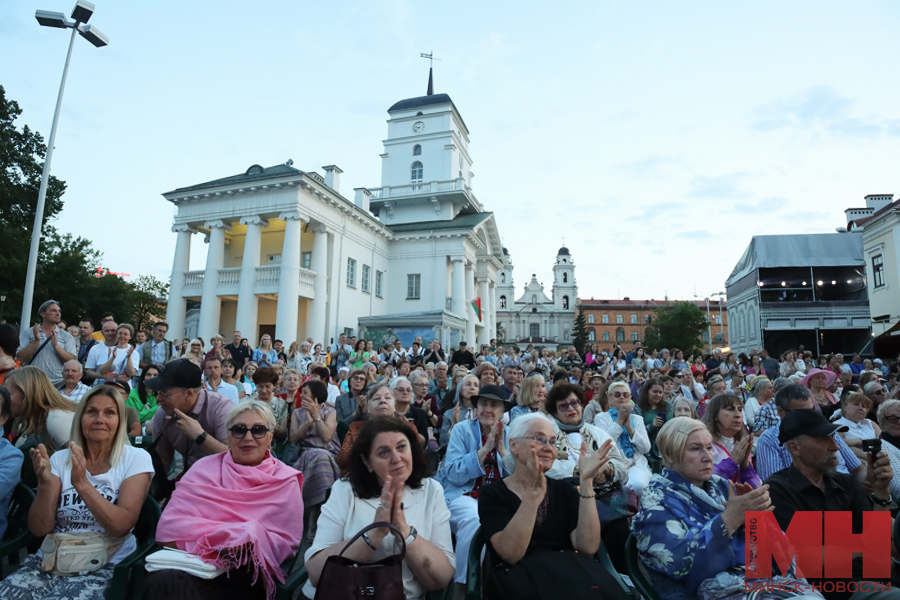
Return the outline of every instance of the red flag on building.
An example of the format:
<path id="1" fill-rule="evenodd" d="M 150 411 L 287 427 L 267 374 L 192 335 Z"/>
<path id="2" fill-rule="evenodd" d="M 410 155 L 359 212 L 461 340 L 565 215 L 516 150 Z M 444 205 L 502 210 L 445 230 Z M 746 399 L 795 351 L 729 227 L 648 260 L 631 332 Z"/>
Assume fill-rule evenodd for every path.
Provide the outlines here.
<path id="1" fill-rule="evenodd" d="M 476 297 L 471 303 L 474 309 L 479 320 L 483 320 L 482 319 L 481 297 Z"/>

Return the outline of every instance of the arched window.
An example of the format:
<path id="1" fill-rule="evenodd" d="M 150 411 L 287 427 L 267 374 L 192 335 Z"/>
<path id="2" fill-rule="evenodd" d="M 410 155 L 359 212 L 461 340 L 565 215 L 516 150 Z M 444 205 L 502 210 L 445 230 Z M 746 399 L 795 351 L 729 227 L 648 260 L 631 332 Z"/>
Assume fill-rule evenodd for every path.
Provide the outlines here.
<path id="1" fill-rule="evenodd" d="M 503 272 L 501 272 L 501 283 L 505 283 L 506 281 L 505 273 Z"/>
<path id="2" fill-rule="evenodd" d="M 499 299 L 499 304 L 501 309 L 506 309 L 507 305 L 507 303 L 505 295 L 501 295 Z"/>
<path id="3" fill-rule="evenodd" d="M 588 340 L 591 341 L 595 341 L 596 339 L 596 335 L 594 330 L 590 329 L 588 332 Z"/>
<path id="4" fill-rule="evenodd" d="M 416 144 L 418 145 L 414 145 L 413 150 L 413 155 L 416 156 L 420 156 L 422 153 L 421 145 Z"/>
<path id="5" fill-rule="evenodd" d="M 533 294 L 531 300 L 532 304 L 536 304 L 537 302 L 537 298 L 535 294 Z"/>
<path id="6" fill-rule="evenodd" d="M 411 166 L 411 180 L 413 183 L 422 182 L 423 180 L 423 165 L 420 161 L 415 161 Z"/>
<path id="7" fill-rule="evenodd" d="M 562 303 L 562 308 L 566 311 L 569 307 L 569 297 L 567 296 L 563 296 Z"/>
<path id="8" fill-rule="evenodd" d="M 625 332 L 624 328 L 620 327 L 616 329 L 616 341 L 621 342 L 625 341 Z"/>
<path id="9" fill-rule="evenodd" d="M 567 272 L 563 272 L 563 283 L 567 283 Z"/>

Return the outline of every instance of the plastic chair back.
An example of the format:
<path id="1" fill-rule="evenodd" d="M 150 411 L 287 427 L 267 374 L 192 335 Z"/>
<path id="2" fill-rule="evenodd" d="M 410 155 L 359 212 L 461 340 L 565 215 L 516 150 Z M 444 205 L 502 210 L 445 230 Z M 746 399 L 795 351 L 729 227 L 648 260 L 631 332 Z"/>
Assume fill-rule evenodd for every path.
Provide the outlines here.
<path id="1" fill-rule="evenodd" d="M 629 576 L 636 587 L 644 598 L 648 600 L 661 600 L 660 596 L 653 587 L 643 570 L 638 553 L 635 536 L 631 535 L 627 538 L 626 547 L 626 564 L 629 572 Z"/>

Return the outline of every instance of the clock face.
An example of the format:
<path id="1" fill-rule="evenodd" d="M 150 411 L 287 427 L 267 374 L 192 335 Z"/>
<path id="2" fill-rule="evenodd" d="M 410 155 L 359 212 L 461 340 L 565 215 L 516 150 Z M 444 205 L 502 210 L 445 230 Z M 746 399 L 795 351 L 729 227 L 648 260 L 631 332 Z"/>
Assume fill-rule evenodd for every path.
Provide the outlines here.
<path id="1" fill-rule="evenodd" d="M 420 121 L 418 121 L 413 124 L 412 128 L 415 133 L 419 133 L 424 130 L 425 126 L 424 122 Z"/>

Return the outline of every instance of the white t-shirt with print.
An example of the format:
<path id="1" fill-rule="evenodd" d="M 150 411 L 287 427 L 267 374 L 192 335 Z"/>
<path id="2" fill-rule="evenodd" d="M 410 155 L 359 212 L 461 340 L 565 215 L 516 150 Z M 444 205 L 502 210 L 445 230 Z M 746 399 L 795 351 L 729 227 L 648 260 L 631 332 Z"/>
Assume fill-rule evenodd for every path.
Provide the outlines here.
<path id="1" fill-rule="evenodd" d="M 98 523 L 73 486 L 71 480 L 71 464 L 65 464 L 70 451 L 66 449 L 54 453 L 50 459 L 52 473 L 60 478 L 62 485 L 59 505 L 53 532 L 105 532 L 102 526 Z M 128 478 L 137 474 L 154 472 L 150 454 L 144 450 L 125 445 L 123 456 L 118 463 L 105 473 L 95 476 L 87 473 L 88 480 L 100 494 L 113 503 L 117 503 L 121 484 Z M 137 546 L 134 536 L 130 536 L 111 560 L 110 564 L 116 564 L 133 552 Z"/>

